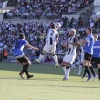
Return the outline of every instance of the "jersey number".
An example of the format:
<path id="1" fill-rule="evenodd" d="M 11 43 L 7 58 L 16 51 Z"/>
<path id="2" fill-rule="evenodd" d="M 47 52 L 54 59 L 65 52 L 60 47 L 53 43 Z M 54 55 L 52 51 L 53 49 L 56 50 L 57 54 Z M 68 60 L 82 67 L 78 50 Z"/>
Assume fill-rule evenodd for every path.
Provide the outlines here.
<path id="1" fill-rule="evenodd" d="M 50 45 L 54 44 L 53 43 L 53 41 L 51 37 L 50 39 Z M 49 34 L 52 36 L 53 36 L 53 33 Z"/>
<path id="2" fill-rule="evenodd" d="M 49 34 L 52 35 L 53 35 L 53 33 Z"/>
<path id="3" fill-rule="evenodd" d="M 15 46 L 15 48 L 19 48 L 20 44 L 20 42 L 17 42 Z"/>

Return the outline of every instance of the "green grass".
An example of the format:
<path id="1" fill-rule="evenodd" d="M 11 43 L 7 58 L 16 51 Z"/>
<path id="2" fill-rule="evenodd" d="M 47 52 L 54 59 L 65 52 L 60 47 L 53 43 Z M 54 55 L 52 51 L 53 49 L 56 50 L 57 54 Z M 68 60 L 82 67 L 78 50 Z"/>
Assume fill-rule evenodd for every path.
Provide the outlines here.
<path id="1" fill-rule="evenodd" d="M 34 74 L 34 76 L 33 78 L 29 80 L 25 79 L 26 80 L 21 79 L 19 75 L 18 74 L 22 68 L 22 66 L 16 63 L 0 63 L 0 100 L 100 100 L 100 81 L 97 80 L 97 79 L 94 81 L 86 82 L 87 78 L 81 79 L 81 76 L 77 76 L 77 72 L 73 71 L 71 71 L 70 76 L 70 80 L 68 81 L 62 81 L 63 75 L 63 71 L 61 67 L 60 67 L 57 69 L 54 68 L 54 66 L 46 65 L 34 65 L 30 66 L 29 71 L 30 74 Z"/>

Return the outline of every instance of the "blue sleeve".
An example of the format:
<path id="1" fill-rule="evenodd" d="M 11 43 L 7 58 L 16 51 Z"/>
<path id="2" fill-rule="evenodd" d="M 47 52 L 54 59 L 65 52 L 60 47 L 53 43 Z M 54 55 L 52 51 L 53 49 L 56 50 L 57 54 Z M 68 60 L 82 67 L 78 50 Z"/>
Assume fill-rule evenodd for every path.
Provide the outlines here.
<path id="1" fill-rule="evenodd" d="M 90 38 L 88 37 L 85 39 L 89 42 L 90 42 Z"/>

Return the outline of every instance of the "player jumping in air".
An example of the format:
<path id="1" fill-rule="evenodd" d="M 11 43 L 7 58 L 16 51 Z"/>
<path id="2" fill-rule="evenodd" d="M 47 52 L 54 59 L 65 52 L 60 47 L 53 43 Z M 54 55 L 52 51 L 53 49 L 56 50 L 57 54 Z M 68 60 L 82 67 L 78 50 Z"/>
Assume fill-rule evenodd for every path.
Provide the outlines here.
<path id="1" fill-rule="evenodd" d="M 57 30 L 61 27 L 61 24 L 57 22 L 54 24 L 53 25 L 51 30 L 50 28 L 47 34 L 46 41 L 46 43 L 43 49 L 42 54 L 41 53 L 38 59 L 36 59 L 36 62 L 39 62 L 40 64 L 40 62 L 44 56 L 44 54 L 45 54 L 50 51 L 51 51 L 53 57 L 55 62 L 55 68 L 58 68 L 59 64 L 58 66 L 58 61 L 56 53 L 55 55 L 56 49 L 56 44 L 58 40 L 58 34 Z"/>

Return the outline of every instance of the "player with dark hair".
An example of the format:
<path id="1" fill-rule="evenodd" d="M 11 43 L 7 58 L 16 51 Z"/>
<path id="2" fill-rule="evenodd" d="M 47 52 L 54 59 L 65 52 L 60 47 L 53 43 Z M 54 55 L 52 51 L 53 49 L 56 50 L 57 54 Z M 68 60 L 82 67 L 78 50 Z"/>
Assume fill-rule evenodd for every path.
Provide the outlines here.
<path id="1" fill-rule="evenodd" d="M 83 65 L 85 68 L 84 74 L 82 78 L 84 78 L 85 75 L 86 75 L 86 72 L 88 74 L 88 79 L 87 79 L 88 82 L 90 80 L 92 79 L 92 75 L 90 74 L 90 70 L 91 70 L 92 73 L 93 75 L 93 78 L 96 78 L 97 77 L 97 74 L 95 72 L 91 64 L 91 59 L 93 54 L 93 45 L 94 45 L 94 38 L 92 34 L 92 28 L 89 27 L 89 28 L 87 28 L 86 33 L 88 35 L 86 39 L 81 41 L 78 41 L 79 44 L 83 44 L 84 45 L 84 61 L 83 61 Z M 89 70 L 89 69 L 91 69 Z"/>
<path id="2" fill-rule="evenodd" d="M 47 34 L 46 41 L 46 43 L 43 49 L 42 54 L 41 53 L 38 59 L 36 59 L 36 62 L 40 63 L 40 62 L 44 56 L 44 54 L 45 54 L 49 51 L 51 51 L 53 57 L 55 62 L 55 68 L 58 68 L 59 64 L 58 66 L 58 61 L 56 53 L 55 55 L 56 51 L 56 44 L 58 40 L 58 34 L 57 30 L 61 27 L 61 24 L 57 22 L 53 24 L 51 30 L 50 28 Z"/>
<path id="3" fill-rule="evenodd" d="M 23 51 L 24 47 L 28 47 L 33 49 L 34 50 L 38 50 L 38 48 L 36 48 L 30 45 L 26 39 L 25 40 L 25 36 L 23 33 L 19 34 L 19 39 L 16 41 L 14 51 L 14 56 L 16 57 L 17 61 L 21 63 L 22 65 L 23 63 L 23 68 L 21 72 L 19 74 L 24 80 L 24 75 L 23 77 L 24 71 L 27 77 L 28 80 L 30 78 L 33 77 L 33 75 L 29 75 L 28 72 L 28 66 L 32 64 L 31 63 L 27 56 L 26 57 Z"/>

